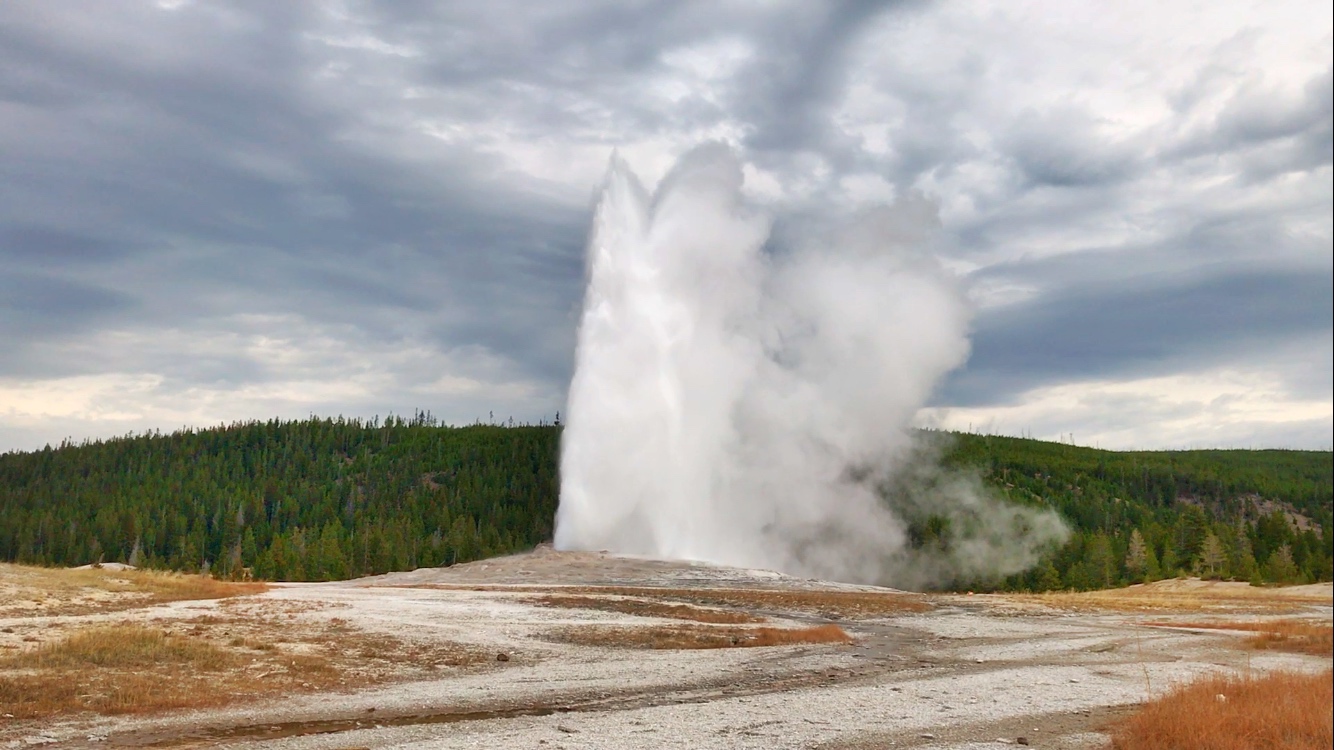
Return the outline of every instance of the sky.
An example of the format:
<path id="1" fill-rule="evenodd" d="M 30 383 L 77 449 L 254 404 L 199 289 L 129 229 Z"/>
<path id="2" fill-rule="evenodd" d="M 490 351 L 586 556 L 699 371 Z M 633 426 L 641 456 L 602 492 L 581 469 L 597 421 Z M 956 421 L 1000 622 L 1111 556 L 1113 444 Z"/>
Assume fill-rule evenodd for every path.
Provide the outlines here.
<path id="1" fill-rule="evenodd" d="M 971 359 L 942 383 L 917 419 L 924 426 L 1051 439 L 1106 448 L 1331 448 L 1334 408 L 1332 355 L 1331 6 L 1321 2 L 808 2 L 801 0 L 518 2 L 183 0 L 16 0 L 0 4 L 0 452 L 144 432 L 278 417 L 408 415 L 421 408 L 450 423 L 551 421 L 562 408 L 570 379 L 592 203 L 614 150 L 652 184 L 682 152 L 708 139 L 730 143 L 746 162 L 747 198 L 775 219 L 775 246 L 786 233 L 893 200 L 916 199 L 940 217 L 933 248 L 974 306 Z"/>

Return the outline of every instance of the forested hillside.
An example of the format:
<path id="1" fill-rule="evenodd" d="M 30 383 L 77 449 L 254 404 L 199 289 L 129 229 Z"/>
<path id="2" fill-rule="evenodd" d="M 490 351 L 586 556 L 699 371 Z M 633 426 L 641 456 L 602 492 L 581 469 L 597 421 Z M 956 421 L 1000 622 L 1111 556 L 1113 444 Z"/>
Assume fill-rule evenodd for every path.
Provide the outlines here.
<path id="1" fill-rule="evenodd" d="M 1074 530 L 1070 541 L 1035 569 L 1003 582 L 973 582 L 1003 587 L 1042 590 L 1057 588 L 1091 589 L 1187 574 L 1256 582 L 1291 583 L 1331 580 L 1334 545 L 1331 522 L 1333 455 L 1329 452 L 1266 450 L 1225 450 L 1114 452 L 1018 438 L 952 435 L 947 463 L 980 471 L 986 482 L 1013 502 L 1054 507 Z"/>
<path id="2" fill-rule="evenodd" d="M 284 580 L 325 580 L 466 561 L 525 549 L 550 538 L 557 494 L 558 429 L 553 427 L 439 426 L 426 415 L 412 419 L 271 421 L 165 435 L 146 435 L 35 452 L 0 454 L 0 560 L 72 566 L 101 560 L 177 569 L 209 569 L 216 575 L 231 576 L 248 567 L 259 578 Z"/>
<path id="3" fill-rule="evenodd" d="M 0 560 L 55 565 L 75 565 L 101 561 L 285 580 L 323 580 L 459 562 L 526 549 L 550 538 L 556 503 L 559 426 L 440 426 L 423 414 L 408 420 L 364 421 L 339 419 L 258 422 L 168 435 L 152 434 L 0 456 Z M 1075 534 L 1031 571 L 1006 580 L 954 582 L 972 588 L 1093 588 L 1189 573 L 1266 583 L 1331 579 L 1331 454 L 1327 452 L 1256 451 L 1112 452 L 1030 440 L 970 435 L 939 435 L 946 441 L 945 463 L 976 474 L 1011 502 L 1054 507 L 1066 518 Z M 948 523 L 929 517 L 914 520 L 913 543 L 949 545 Z"/>

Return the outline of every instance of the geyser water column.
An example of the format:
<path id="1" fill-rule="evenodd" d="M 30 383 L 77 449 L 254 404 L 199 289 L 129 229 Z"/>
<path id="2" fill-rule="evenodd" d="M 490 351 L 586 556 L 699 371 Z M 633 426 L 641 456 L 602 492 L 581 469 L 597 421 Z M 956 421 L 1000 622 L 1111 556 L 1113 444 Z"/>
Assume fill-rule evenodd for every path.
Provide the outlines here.
<path id="1" fill-rule="evenodd" d="M 651 198 L 621 159 L 612 159 L 588 248 L 588 281 L 562 447 L 561 496 L 555 541 L 558 548 L 595 548 L 672 558 L 716 558 L 727 533 L 719 528 L 718 459 L 734 441 L 733 410 L 752 374 L 754 344 L 743 333 L 758 311 L 761 246 L 769 232 L 766 221 L 745 212 L 740 204 L 741 171 L 727 149 L 714 145 L 686 155 Z"/>
<path id="2" fill-rule="evenodd" d="M 766 568 L 836 579 L 911 585 L 976 571 L 1013 572 L 1033 563 L 1037 548 L 1064 533 L 1054 516 L 1004 507 L 963 477 L 942 477 L 923 456 L 908 425 L 941 376 L 967 358 L 968 307 L 950 279 L 915 244 L 936 218 L 921 199 L 862 216 L 854 225 L 810 247 L 787 248 L 780 257 L 765 252 L 769 221 L 744 204 L 741 164 L 727 146 L 709 143 L 684 155 L 651 195 L 621 160 L 613 156 L 588 244 L 586 293 L 562 442 L 560 499 L 554 542 L 559 549 L 593 549 Z M 911 507 L 959 519 L 966 559 L 939 549 L 930 560 L 906 545 L 902 514 L 890 489 L 895 483 Z"/>

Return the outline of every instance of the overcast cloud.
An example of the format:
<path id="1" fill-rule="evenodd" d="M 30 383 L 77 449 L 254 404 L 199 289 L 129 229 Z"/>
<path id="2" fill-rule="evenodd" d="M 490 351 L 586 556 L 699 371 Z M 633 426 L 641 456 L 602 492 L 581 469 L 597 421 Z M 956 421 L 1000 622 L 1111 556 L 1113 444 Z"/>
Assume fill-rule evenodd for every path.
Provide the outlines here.
<path id="1" fill-rule="evenodd" d="M 0 450 L 273 416 L 409 414 L 423 408 L 450 422 L 552 419 L 563 406 L 570 373 L 591 200 L 613 148 L 653 180 L 684 150 L 707 138 L 733 142 L 748 162 L 748 194 L 779 218 L 776 240 L 835 214 L 920 193 L 940 215 L 939 251 L 977 305 L 972 357 L 919 416 L 923 424 L 1122 447 L 1330 447 L 1332 423 L 1331 10 L 1327 3 L 789 2 L 269 2 L 265 0 L 20 0 L 0 4 Z"/>

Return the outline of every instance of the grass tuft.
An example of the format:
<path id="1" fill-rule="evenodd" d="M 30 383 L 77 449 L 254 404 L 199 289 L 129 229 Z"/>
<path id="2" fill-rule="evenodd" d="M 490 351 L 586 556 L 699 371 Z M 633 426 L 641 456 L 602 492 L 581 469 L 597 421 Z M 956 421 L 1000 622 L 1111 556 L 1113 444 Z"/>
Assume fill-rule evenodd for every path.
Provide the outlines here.
<path id="1" fill-rule="evenodd" d="M 1258 633 L 1246 640 L 1249 646 L 1263 650 L 1267 649 L 1329 657 L 1334 657 L 1334 625 L 1314 623 L 1297 620 L 1287 620 L 1272 623 L 1272 627 L 1260 628 Z"/>
<path id="2" fill-rule="evenodd" d="M 1258 677 L 1218 675 L 1181 686 L 1118 723 L 1111 732 L 1115 750 L 1252 750 L 1259 748 L 1290 750 L 1328 750 L 1334 740 L 1334 724 L 1330 709 L 1334 694 L 1331 689 L 1331 671 L 1320 674 L 1274 673 Z"/>
<path id="3" fill-rule="evenodd" d="M 61 640 L 43 644 L 33 650 L 10 657 L 9 666 L 20 668 L 47 669 L 82 669 L 92 667 L 116 669 L 133 669 L 173 664 L 186 665 L 195 670 L 212 671 L 232 666 L 234 659 L 226 652 L 208 642 L 167 635 L 160 631 L 136 625 L 113 625 L 78 631 Z"/>
<path id="4" fill-rule="evenodd" d="M 1283 619 L 1267 621 L 1200 621 L 1180 622 L 1161 621 L 1145 623 L 1150 626 L 1200 629 L 1211 629 L 1252 632 L 1257 634 L 1246 639 L 1245 644 L 1253 649 L 1272 650 L 1329 657 L 1334 656 L 1334 624 L 1296 619 Z"/>
<path id="5" fill-rule="evenodd" d="M 120 611 L 174 601 L 220 599 L 261 593 L 269 589 L 265 583 L 221 581 L 206 576 L 149 570 L 98 568 L 54 568 L 0 563 L 0 616 L 41 616 L 72 615 Z"/>
<path id="6" fill-rule="evenodd" d="M 753 610 L 782 613 L 853 618 L 875 618 L 911 612 L 929 611 L 932 607 L 922 595 L 893 591 L 854 591 L 705 588 L 676 588 L 645 586 L 570 586 L 560 588 L 567 595 L 580 595 L 626 597 L 674 602 L 707 607 Z M 551 587 L 516 585 L 493 585 L 418 584 L 402 587 L 447 590 L 486 591 L 500 593 L 525 593 L 550 594 Z"/>
<path id="7" fill-rule="evenodd" d="M 679 650 L 851 643 L 853 639 L 838 625 L 829 624 L 806 628 L 777 628 L 773 627 L 733 628 L 699 625 L 686 625 L 651 627 L 620 627 L 582 626 L 562 629 L 551 634 L 555 640 L 578 645 L 602 647 Z"/>
<path id="8" fill-rule="evenodd" d="M 749 632 L 749 639 L 742 645 L 751 646 L 772 646 L 827 643 L 848 644 L 854 641 L 840 626 L 829 624 L 807 628 L 795 629 L 763 627 L 754 629 Z"/>
<path id="9" fill-rule="evenodd" d="M 432 673 L 440 669 L 494 667 L 494 653 L 458 644 L 421 644 L 379 633 L 368 633 L 331 622 L 328 628 L 265 617 L 220 618 L 212 615 L 155 626 L 124 624 L 84 629 L 0 659 L 0 714 L 20 719 L 44 718 L 88 711 L 105 714 L 146 713 L 165 710 L 214 707 L 242 701 L 330 689 L 346 689 Z"/>
<path id="10" fill-rule="evenodd" d="M 217 702 L 215 677 L 238 664 L 234 656 L 209 642 L 171 635 L 139 625 L 113 625 L 84 630 L 0 661 L 0 710 L 17 718 L 30 718 L 86 709 L 111 714 L 213 705 Z M 224 680 L 228 687 L 240 687 L 231 680 Z"/>
<path id="11" fill-rule="evenodd" d="M 1238 583 L 1165 580 L 1146 585 L 1140 584 L 1122 588 L 1079 592 L 1056 591 L 1033 594 L 998 594 L 997 598 L 1025 604 L 1035 604 L 1058 609 L 1082 612 L 1112 611 L 1127 612 L 1205 612 L 1213 610 L 1241 610 L 1261 612 L 1294 612 L 1309 604 L 1329 604 L 1331 600 L 1327 593 L 1304 593 L 1305 586 L 1294 589 L 1256 587 Z"/>
<path id="12" fill-rule="evenodd" d="M 581 596 L 542 596 L 527 601 L 546 607 L 593 610 L 648 617 L 654 617 L 717 624 L 736 624 L 764 622 L 764 618 L 737 611 L 703 608 L 686 604 L 678 604 L 650 601 L 639 598 L 612 598 Z"/>
<path id="13" fill-rule="evenodd" d="M 270 587 L 264 582 L 244 582 L 219 580 L 207 576 L 159 571 L 125 571 L 118 574 L 134 588 L 152 595 L 155 601 L 160 602 L 227 598 L 262 593 Z"/>

